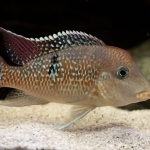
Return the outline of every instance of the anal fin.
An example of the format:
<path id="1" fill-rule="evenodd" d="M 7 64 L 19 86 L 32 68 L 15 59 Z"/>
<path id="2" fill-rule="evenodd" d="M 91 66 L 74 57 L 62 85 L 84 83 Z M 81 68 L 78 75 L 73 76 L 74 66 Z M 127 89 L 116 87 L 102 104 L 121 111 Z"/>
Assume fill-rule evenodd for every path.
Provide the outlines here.
<path id="1" fill-rule="evenodd" d="M 43 100 L 29 95 L 20 90 L 13 89 L 13 90 L 9 92 L 5 99 L 0 101 L 0 105 L 2 105 L 12 107 L 20 107 L 34 105 L 40 105 L 49 103 Z"/>
<path id="2" fill-rule="evenodd" d="M 59 127 L 61 128 L 58 129 L 63 129 L 74 123 L 83 117 L 87 114 L 94 109 L 96 108 L 93 106 L 80 106 L 76 105 L 76 106 L 71 107 L 70 113 L 70 117 L 66 120 L 65 124 Z"/>

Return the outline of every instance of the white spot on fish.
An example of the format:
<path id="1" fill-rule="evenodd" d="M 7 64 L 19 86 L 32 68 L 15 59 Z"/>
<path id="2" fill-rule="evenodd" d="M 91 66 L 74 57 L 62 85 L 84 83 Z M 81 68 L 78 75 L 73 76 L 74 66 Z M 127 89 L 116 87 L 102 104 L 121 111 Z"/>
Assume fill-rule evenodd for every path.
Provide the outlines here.
<path id="1" fill-rule="evenodd" d="M 72 71 L 73 68 L 70 64 L 70 68 Z"/>
<path id="2" fill-rule="evenodd" d="M 77 71 L 79 69 L 75 67 L 75 71 Z"/>
<path id="3" fill-rule="evenodd" d="M 54 86 L 54 84 L 52 83 L 50 83 L 50 86 Z"/>
<path id="4" fill-rule="evenodd" d="M 20 74 L 20 70 L 17 70 L 17 73 Z"/>
<path id="5" fill-rule="evenodd" d="M 45 40 L 49 40 L 49 38 L 45 36 L 44 38 Z"/>
<path id="6" fill-rule="evenodd" d="M 62 59 L 65 59 L 64 55 L 62 55 Z"/>
<path id="7" fill-rule="evenodd" d="M 62 63 L 60 61 L 59 65 L 62 66 Z"/>
<path id="8" fill-rule="evenodd" d="M 34 77 L 37 77 L 37 75 L 38 74 L 34 73 Z"/>
<path id="9" fill-rule="evenodd" d="M 37 38 L 34 39 L 38 42 L 41 41 Z"/>
<path id="10" fill-rule="evenodd" d="M 45 69 L 47 67 L 45 65 L 41 65 L 43 66 L 41 67 Z"/>
<path id="11" fill-rule="evenodd" d="M 54 40 L 54 39 L 50 34 L 49 38 L 50 40 Z"/>
<path id="12" fill-rule="evenodd" d="M 59 37 L 55 34 L 53 34 L 53 37 L 55 38 Z"/>
<path id="13" fill-rule="evenodd" d="M 40 41 L 44 41 L 44 38 L 42 37 L 40 37 Z"/>
<path id="14" fill-rule="evenodd" d="M 74 76 L 77 74 L 73 73 L 71 74 Z"/>
<path id="15" fill-rule="evenodd" d="M 41 76 L 44 77 L 44 74 L 41 73 Z M 49 75 L 48 74 L 48 76 L 49 76 Z"/>
<path id="16" fill-rule="evenodd" d="M 27 76 L 25 73 L 24 75 L 25 79 Z"/>

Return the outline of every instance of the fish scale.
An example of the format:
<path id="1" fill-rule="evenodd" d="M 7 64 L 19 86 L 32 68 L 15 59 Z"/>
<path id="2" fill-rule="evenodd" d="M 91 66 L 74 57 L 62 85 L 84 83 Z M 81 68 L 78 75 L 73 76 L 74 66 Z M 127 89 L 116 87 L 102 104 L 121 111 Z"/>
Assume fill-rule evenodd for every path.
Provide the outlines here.
<path id="1" fill-rule="evenodd" d="M 114 106 L 116 107 L 130 104 L 131 103 L 139 102 L 150 98 L 150 84 L 139 69 L 133 59 L 130 53 L 123 49 L 107 45 L 103 42 L 95 37 L 82 32 L 74 31 L 59 32 L 49 36 L 37 38 L 26 38 L 1 28 L 0 27 L 0 32 L 3 36 L 5 42 L 6 52 L 12 62 L 16 63 L 16 66 L 9 66 L 0 56 L 0 87 L 7 87 L 14 88 L 8 94 L 5 99 L 0 101 L 0 105 L 19 107 L 34 105 L 41 105 L 53 102 L 73 105 L 70 111 L 68 120 L 66 118 L 65 124 L 60 127 L 61 130 L 72 124 L 97 107 L 108 106 Z"/>
<path id="2" fill-rule="evenodd" d="M 61 83 L 63 82 L 66 87 L 62 94 L 67 95 L 70 93 L 70 95 L 77 94 L 83 94 L 87 91 L 86 86 L 84 90 L 83 85 L 87 82 L 82 82 L 84 78 L 83 77 L 81 73 L 79 75 L 78 71 L 80 70 L 76 70 L 75 72 L 74 67 L 71 71 L 75 73 L 75 76 L 76 74 L 78 78 L 76 81 L 77 83 L 77 80 L 79 84 L 78 85 L 75 89 L 75 91 L 70 91 L 70 88 L 73 84 L 74 86 L 75 77 L 70 73 L 69 72 L 70 69 L 69 65 L 74 65 L 69 62 L 67 67 L 63 69 L 68 73 L 68 74 L 64 76 L 64 77 L 61 82 L 57 82 L 57 86 L 54 84 L 50 89 L 50 86 L 47 86 L 54 82 L 56 82 L 56 79 L 62 77 L 60 72 L 58 77 L 55 75 L 51 77 L 49 75 L 46 79 L 45 76 L 46 75 L 48 75 L 48 72 L 44 70 L 50 69 L 47 67 L 48 68 L 41 69 L 40 65 L 38 64 L 36 59 L 35 59 L 25 65 L 24 66 L 21 73 L 19 73 L 24 75 L 21 80 L 22 80 L 22 90 L 26 91 L 26 92 L 30 93 L 29 90 L 30 91 L 35 94 L 34 95 L 43 97 L 45 95 L 41 95 L 40 90 L 41 91 L 43 91 L 47 90 L 52 91 L 53 88 L 61 85 Z M 17 82 L 13 80 L 17 80 L 17 78 L 12 79 L 11 77 L 15 76 L 11 73 L 5 75 L 7 76 L 11 76 L 7 82 L 9 83 L 7 85 L 4 80 L 4 85 L 7 86 L 11 84 L 11 86 L 16 86 L 17 89 L 18 87 Z M 38 67 L 39 69 L 40 67 L 42 74 L 43 72 L 45 77 L 37 79 L 38 74 Z M 51 60 L 51 58 L 50 58 L 45 61 L 44 62 L 45 67 L 49 62 L 49 67 L 51 62 L 47 60 Z M 28 64 L 32 64 L 33 67 L 29 69 L 28 70 L 30 73 L 31 74 L 27 74 L 27 69 L 26 68 L 31 65 Z M 44 58 L 40 58 L 42 59 L 40 60 L 38 59 L 39 63 L 41 61 L 41 64 L 43 64 L 42 60 L 45 60 Z M 39 81 L 43 79 L 45 79 L 43 82 L 36 82 L 35 81 L 36 79 Z M 82 64 L 78 65 L 76 62 L 76 67 L 82 69 L 82 68 L 78 67 Z M 52 96 L 50 91 L 48 96 L 47 94 L 47 97 Z M 61 61 L 61 54 L 59 54 L 60 59 Z M 14 69 L 17 69 L 19 67 L 14 67 Z M 16 72 L 18 71 L 14 71 L 14 74 L 18 73 Z M 63 54 L 65 58 L 68 57 Z M 62 66 L 64 66 L 64 64 L 62 61 Z M 71 78 L 74 80 L 67 80 Z M 28 90 L 26 88 L 29 84 Z M 38 90 L 37 91 L 36 86 L 38 86 Z M 13 82 L 16 85 L 12 85 Z M 69 61 L 68 59 L 67 63 Z M 79 71 L 82 72 L 82 70 Z M 80 63 L 82 62 L 81 60 Z M 65 65 L 66 67 L 66 62 Z M 55 80 L 53 79 L 56 78 Z M 89 80 L 88 83 L 89 85 Z M 39 83 L 40 83 L 40 87 L 39 84 Z M 49 57 L 51 57 L 50 55 Z M 56 88 L 55 90 L 57 90 Z M 38 95 L 39 93 L 40 95 Z"/>

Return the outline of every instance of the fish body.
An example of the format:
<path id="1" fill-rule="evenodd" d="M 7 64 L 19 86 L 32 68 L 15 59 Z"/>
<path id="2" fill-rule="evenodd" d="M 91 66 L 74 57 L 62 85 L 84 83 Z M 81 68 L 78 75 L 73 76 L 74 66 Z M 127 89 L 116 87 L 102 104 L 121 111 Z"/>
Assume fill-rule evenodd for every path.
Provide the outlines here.
<path id="1" fill-rule="evenodd" d="M 59 127 L 62 129 L 73 123 L 81 118 L 96 107 L 107 106 L 121 106 L 141 101 L 146 100 L 150 97 L 150 85 L 149 83 L 137 66 L 129 52 L 120 48 L 109 46 L 97 38 L 82 32 L 68 31 L 56 34 L 48 37 L 31 39 L 15 34 L 0 27 L 0 32 L 3 36 L 5 41 L 6 52 L 12 62 L 13 62 L 18 66 L 10 66 L 0 57 L 0 87 L 7 87 L 14 88 L 0 104 L 1 105 L 21 107 L 21 106 L 38 105 L 45 104 L 52 102 L 75 105 L 71 108 L 70 117 L 63 126 Z"/>

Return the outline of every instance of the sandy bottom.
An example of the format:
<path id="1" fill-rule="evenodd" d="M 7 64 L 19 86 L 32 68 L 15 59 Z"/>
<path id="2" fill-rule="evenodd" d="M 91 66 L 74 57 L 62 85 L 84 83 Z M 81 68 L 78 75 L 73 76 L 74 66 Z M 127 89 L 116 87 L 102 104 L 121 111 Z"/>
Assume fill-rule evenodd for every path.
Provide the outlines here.
<path id="1" fill-rule="evenodd" d="M 38 149 L 69 150 L 122 150 L 120 149 L 127 150 L 144 150 L 150 150 L 150 110 L 146 110 L 134 111 L 131 112 L 110 107 L 97 108 L 91 112 L 86 116 L 82 119 L 69 127 L 62 131 L 57 128 L 62 124 L 65 117 L 67 117 L 70 106 L 58 104 L 49 104 L 44 106 L 37 106 L 18 108 L 13 108 L 1 106 L 0 109 L 0 150 L 7 149 Z"/>

